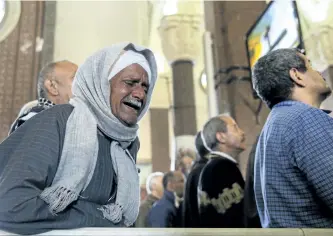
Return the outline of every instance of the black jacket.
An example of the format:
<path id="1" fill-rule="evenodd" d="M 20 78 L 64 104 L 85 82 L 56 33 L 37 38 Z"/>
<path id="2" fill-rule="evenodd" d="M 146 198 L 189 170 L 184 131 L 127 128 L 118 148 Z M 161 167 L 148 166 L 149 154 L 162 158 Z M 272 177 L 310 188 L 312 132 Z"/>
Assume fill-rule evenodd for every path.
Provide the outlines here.
<path id="1" fill-rule="evenodd" d="M 249 158 L 247 168 L 247 172 L 245 185 L 244 198 L 244 204 L 245 222 L 245 226 L 248 228 L 261 228 L 260 218 L 259 217 L 255 200 L 254 187 L 254 165 L 255 155 L 257 144 L 259 137 L 258 137 L 252 148 L 251 153 L 250 151 Z"/>
<path id="2" fill-rule="evenodd" d="M 213 154 L 208 162 L 203 169 L 200 176 L 198 192 L 200 221 L 200 227 L 205 228 L 244 228 L 244 213 L 243 209 L 244 201 L 244 181 L 241 173 L 236 163 L 224 157 Z"/>
<path id="3" fill-rule="evenodd" d="M 183 227 L 189 228 L 193 228 L 200 227 L 199 222 L 199 211 L 198 206 L 197 191 L 199 179 L 201 172 L 208 160 L 205 158 L 199 158 L 193 166 L 191 172 L 190 172 L 186 181 L 185 189 L 184 193 L 183 210 Z"/>

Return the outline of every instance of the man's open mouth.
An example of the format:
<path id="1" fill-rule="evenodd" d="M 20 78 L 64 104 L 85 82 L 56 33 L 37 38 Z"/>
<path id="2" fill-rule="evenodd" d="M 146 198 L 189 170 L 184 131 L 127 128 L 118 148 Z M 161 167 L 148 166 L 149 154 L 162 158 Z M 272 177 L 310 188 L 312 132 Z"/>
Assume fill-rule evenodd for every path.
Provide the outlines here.
<path id="1" fill-rule="evenodd" d="M 124 102 L 125 105 L 137 111 L 140 111 L 142 106 L 142 102 L 136 101 L 128 101 Z"/>

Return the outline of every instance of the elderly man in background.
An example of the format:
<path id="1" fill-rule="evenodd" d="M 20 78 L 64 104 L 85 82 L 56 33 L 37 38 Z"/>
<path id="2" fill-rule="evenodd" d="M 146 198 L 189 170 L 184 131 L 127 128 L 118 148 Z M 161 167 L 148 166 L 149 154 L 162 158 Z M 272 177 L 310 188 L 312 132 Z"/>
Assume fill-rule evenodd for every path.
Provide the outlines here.
<path id="1" fill-rule="evenodd" d="M 19 114 L 17 119 L 12 123 L 9 133 L 10 134 L 13 132 L 26 121 L 32 117 L 40 112 L 53 106 L 56 104 L 64 104 L 68 103 L 72 95 L 71 88 L 73 79 L 77 70 L 77 65 L 69 61 L 64 60 L 64 61 L 53 62 L 46 65 L 40 72 L 38 79 L 37 85 L 38 97 L 38 101 L 36 105 L 31 107 L 21 114 Z"/>
<path id="2" fill-rule="evenodd" d="M 202 142 L 206 150 L 210 152 L 206 157 L 209 160 L 203 169 L 200 176 L 198 190 L 200 226 L 206 228 L 244 228 L 244 213 L 243 209 L 244 195 L 244 180 L 237 163 L 236 159 L 239 154 L 245 150 L 245 134 L 238 126 L 234 119 L 229 116 L 221 115 L 212 118 L 206 123 L 201 133 Z"/>
<path id="3" fill-rule="evenodd" d="M 181 213 L 179 209 L 183 195 L 184 187 L 184 183 L 185 179 L 183 173 L 180 171 L 170 171 L 165 174 L 163 178 L 164 195 L 160 200 L 155 203 L 149 213 L 148 217 L 149 227 L 159 227 L 163 228 L 168 227 L 181 227 Z"/>
<path id="4" fill-rule="evenodd" d="M 176 159 L 175 169 L 180 171 L 187 177 L 191 169 L 194 162 L 195 156 L 195 152 L 190 149 L 184 148 L 180 148 L 182 149 L 179 149 L 177 154 Z"/>
<path id="5" fill-rule="evenodd" d="M 141 203 L 139 211 L 139 215 L 135 224 L 136 227 L 149 227 L 148 220 L 147 218 L 150 210 L 155 202 L 160 199 L 162 198 L 164 190 L 162 181 L 164 174 L 161 172 L 154 172 L 148 176 L 146 183 L 146 187 L 148 195 L 147 196 L 145 200 Z"/>
<path id="6" fill-rule="evenodd" d="M 0 229 L 21 234 L 36 234 L 55 229 L 72 229 L 84 227 L 128 227 L 134 225 L 139 211 L 140 191 L 138 171 L 136 164 L 136 158 L 139 147 L 138 133 L 138 123 L 148 110 L 157 75 L 156 62 L 152 51 L 146 48 L 127 43 L 122 43 L 100 50 L 87 59 L 77 71 L 72 88 L 73 96 L 68 104 L 54 106 L 33 117 L 0 144 Z"/>

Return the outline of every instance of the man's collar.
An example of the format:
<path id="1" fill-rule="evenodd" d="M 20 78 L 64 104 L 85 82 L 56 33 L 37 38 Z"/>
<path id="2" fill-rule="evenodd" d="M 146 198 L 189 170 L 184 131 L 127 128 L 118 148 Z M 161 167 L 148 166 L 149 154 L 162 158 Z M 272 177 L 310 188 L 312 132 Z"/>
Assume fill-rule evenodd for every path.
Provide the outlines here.
<path id="1" fill-rule="evenodd" d="M 168 191 L 169 190 L 164 190 L 164 194 L 165 198 L 166 199 L 171 202 L 172 202 L 175 207 L 178 208 L 180 205 L 180 203 L 183 199 L 177 196 L 178 195 L 174 192 Z"/>
<path id="2" fill-rule="evenodd" d="M 320 109 L 327 114 L 329 114 L 333 111 L 325 109 L 324 109 Z"/>
<path id="3" fill-rule="evenodd" d="M 164 192 L 164 194 L 165 198 L 171 201 L 174 201 L 174 197 L 175 199 L 174 193 L 170 191 L 165 189 Z"/>
<path id="4" fill-rule="evenodd" d="M 273 107 L 273 108 L 285 106 L 299 105 L 304 106 L 311 107 L 313 106 L 311 106 L 309 105 L 299 101 L 290 100 L 284 101 L 279 103 L 274 106 Z M 317 109 L 319 109 L 327 114 L 329 114 L 333 111 L 330 110 L 317 108 Z M 317 107 L 313 107 L 314 108 L 315 108 Z"/>
<path id="5" fill-rule="evenodd" d="M 41 106 L 45 108 L 50 108 L 54 106 L 55 104 L 49 100 L 45 98 L 39 98 L 38 101 L 38 106 Z"/>
<path id="6" fill-rule="evenodd" d="M 209 154 L 214 154 L 225 158 L 228 159 L 233 162 L 237 164 L 237 161 L 232 157 L 230 155 L 223 152 L 215 151 L 214 151 Z"/>

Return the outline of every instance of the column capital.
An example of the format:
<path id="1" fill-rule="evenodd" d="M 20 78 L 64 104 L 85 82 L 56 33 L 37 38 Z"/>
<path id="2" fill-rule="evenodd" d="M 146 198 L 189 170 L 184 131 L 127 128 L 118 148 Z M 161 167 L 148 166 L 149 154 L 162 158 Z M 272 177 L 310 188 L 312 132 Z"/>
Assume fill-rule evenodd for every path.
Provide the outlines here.
<path id="1" fill-rule="evenodd" d="M 317 28 L 307 32 L 307 33 L 303 38 L 306 50 L 306 53 L 311 60 L 314 67 L 320 71 L 327 69 L 327 66 L 333 64 L 333 48 L 332 44 L 333 36 L 333 26 L 326 24 L 317 25 Z"/>
<path id="2" fill-rule="evenodd" d="M 162 43 L 162 47 L 164 54 L 168 61 L 170 65 L 174 62 L 178 60 L 188 60 L 194 63 L 200 54 L 200 50 L 202 47 L 201 33 L 202 17 L 201 15 L 176 14 L 174 15 L 164 16 L 161 20 L 161 24 L 159 28 L 159 31 Z"/>
<path id="3" fill-rule="evenodd" d="M 326 70 L 328 66 L 333 64 L 333 48 L 332 44 L 333 36 L 333 18 L 331 14 L 329 14 L 333 9 L 333 4 L 329 1 L 323 1 L 311 0 L 305 1 L 297 0 L 298 8 L 299 10 L 300 22 L 302 29 L 302 34 L 307 56 L 311 59 L 312 63 L 316 69 L 322 71 Z"/>

